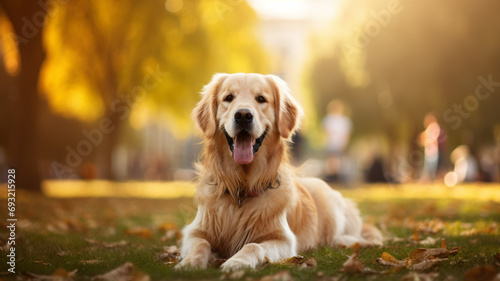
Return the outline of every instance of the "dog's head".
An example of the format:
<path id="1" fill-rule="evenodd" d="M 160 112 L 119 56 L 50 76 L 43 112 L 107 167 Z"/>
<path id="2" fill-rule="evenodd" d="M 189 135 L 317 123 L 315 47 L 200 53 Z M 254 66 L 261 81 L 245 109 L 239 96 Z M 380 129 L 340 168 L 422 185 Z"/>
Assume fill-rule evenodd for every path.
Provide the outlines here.
<path id="1" fill-rule="evenodd" d="M 205 86 L 202 92 L 202 99 L 194 110 L 193 115 L 195 121 L 203 132 L 207 139 L 212 139 L 218 133 L 225 134 L 229 147 L 233 154 L 234 161 L 239 164 L 248 164 L 252 162 L 255 155 L 258 151 L 264 140 L 270 134 L 277 135 L 281 138 L 288 139 L 292 136 L 302 116 L 302 110 L 290 93 L 286 84 L 283 80 L 274 75 L 244 74 L 218 74 L 214 75 L 211 82 Z"/>

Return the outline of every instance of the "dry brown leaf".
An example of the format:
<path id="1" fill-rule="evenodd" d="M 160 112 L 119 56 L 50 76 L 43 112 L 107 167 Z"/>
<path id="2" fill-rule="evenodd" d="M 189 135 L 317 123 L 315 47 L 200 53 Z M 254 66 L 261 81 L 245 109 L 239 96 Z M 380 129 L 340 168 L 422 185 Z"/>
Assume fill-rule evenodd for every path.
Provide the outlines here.
<path id="1" fill-rule="evenodd" d="M 419 273 L 411 272 L 406 275 L 402 277 L 401 281 L 432 281 L 436 279 L 439 275 L 440 274 L 436 272 L 426 273 Z"/>
<path id="2" fill-rule="evenodd" d="M 126 262 L 126 263 L 117 268 L 114 269 L 104 274 L 93 277 L 92 280 L 118 281 L 149 280 L 149 276 L 142 273 L 135 274 L 135 269 L 134 265 L 130 262 Z"/>
<path id="3" fill-rule="evenodd" d="M 343 272 L 360 273 L 364 271 L 365 266 L 358 258 L 358 253 L 356 252 L 355 251 L 343 265 L 340 271 Z"/>
<path id="4" fill-rule="evenodd" d="M 377 258 L 376 260 L 379 264 L 387 266 L 397 267 L 398 266 L 405 266 L 403 265 L 399 265 L 401 264 L 391 262 L 383 259 L 381 258 Z"/>
<path id="5" fill-rule="evenodd" d="M 176 224 L 172 223 L 164 223 L 158 226 L 159 231 L 163 232 L 165 231 L 178 229 L 178 226 Z"/>
<path id="6" fill-rule="evenodd" d="M 461 247 L 457 247 L 449 250 L 441 248 L 437 248 L 425 249 L 422 248 L 416 249 L 406 258 L 402 260 L 398 260 L 388 253 L 384 252 L 379 259 L 378 257 L 376 261 L 380 264 L 395 267 L 405 266 L 406 268 L 411 269 L 417 271 L 424 271 L 429 269 L 438 263 L 442 261 L 447 260 L 447 257 L 457 254 Z"/>
<path id="7" fill-rule="evenodd" d="M 153 237 L 153 235 L 150 229 L 143 227 L 133 227 L 135 228 L 130 228 L 126 230 L 126 234 L 134 236 L 138 236 L 147 239 L 149 239 Z"/>
<path id="8" fill-rule="evenodd" d="M 270 264 L 279 265 L 290 265 L 297 266 L 300 268 L 313 268 L 317 266 L 317 261 L 313 258 L 306 258 L 302 256 L 298 255 L 285 259 L 279 260 L 276 262 L 270 262 L 270 260 L 266 257 L 265 256 L 266 261 Z"/>
<path id="9" fill-rule="evenodd" d="M 316 268 L 317 266 L 317 261 L 313 258 L 312 257 L 307 259 L 299 266 L 302 268 Z"/>
<path id="10" fill-rule="evenodd" d="M 418 242 L 418 244 L 426 246 L 430 246 L 434 245 L 437 241 L 438 240 L 433 238 L 429 236 L 427 238 Z"/>
<path id="11" fill-rule="evenodd" d="M 161 238 L 161 242 L 165 242 L 173 238 L 175 238 L 178 240 L 182 238 L 182 234 L 179 229 L 177 225 L 172 223 L 166 223 L 162 224 L 158 227 L 159 231 L 165 233 Z"/>
<path id="12" fill-rule="evenodd" d="M 256 280 L 257 281 L 294 281 L 294 279 L 290 273 L 291 272 L 285 271 L 280 271 L 274 274 L 268 275 Z"/>
<path id="13" fill-rule="evenodd" d="M 180 252 L 177 246 L 168 246 L 164 247 L 164 253 L 157 253 L 156 258 L 158 260 L 160 260 L 166 264 L 170 264 L 172 265 L 178 263 L 180 260 Z"/>
<path id="14" fill-rule="evenodd" d="M 419 230 L 415 229 L 413 234 L 410 236 L 410 240 L 413 241 L 418 242 L 420 240 L 420 236 L 418 231 Z"/>
<path id="15" fill-rule="evenodd" d="M 50 265 L 50 263 L 42 261 L 33 261 L 36 263 L 41 264 L 46 266 Z"/>
<path id="16" fill-rule="evenodd" d="M 447 239 L 443 238 L 441 240 L 441 248 L 446 249 L 447 249 L 447 245 L 446 240 Z"/>
<path id="17" fill-rule="evenodd" d="M 295 256 L 293 256 L 285 259 L 279 260 L 275 263 L 270 262 L 271 264 L 288 265 L 298 265 L 304 261 L 305 259 L 303 256 L 299 255 Z M 269 261 L 267 258 L 265 259 L 268 261 Z"/>
<path id="18" fill-rule="evenodd" d="M 341 272 L 360 273 L 377 273 L 377 272 L 367 267 L 360 261 L 358 257 L 359 255 L 359 246 L 355 247 L 354 246 L 354 251 L 347 261 L 343 264 L 341 269 L 340 270 Z"/>
<path id="19" fill-rule="evenodd" d="M 440 248 L 429 248 L 431 249 L 423 248 L 415 249 L 409 256 L 410 259 L 418 262 L 430 259 L 443 258 L 457 254 L 460 249 L 460 247 L 455 247 L 457 248 L 449 249 L 451 250 Z"/>
<path id="20" fill-rule="evenodd" d="M 431 260 L 425 260 L 418 263 L 413 264 L 409 267 L 407 268 L 417 271 L 425 271 L 431 268 L 440 262 L 448 259 L 433 259 Z"/>
<path id="21" fill-rule="evenodd" d="M 381 258 L 382 260 L 393 264 L 400 265 L 405 265 L 406 263 L 406 262 L 398 260 L 388 253 L 387 252 L 383 252 L 381 256 Z"/>
<path id="22" fill-rule="evenodd" d="M 497 269 L 494 266 L 490 265 L 481 265 L 483 266 L 478 266 L 474 267 L 467 272 L 464 277 L 464 281 L 477 281 L 481 280 L 488 281 L 494 281 L 498 273 Z"/>
<path id="23" fill-rule="evenodd" d="M 22 274 L 21 278 L 26 280 L 47 281 L 72 281 L 75 276 L 77 271 L 76 269 L 70 272 L 69 272 L 64 269 L 58 269 L 51 275 L 39 275 L 30 273 L 26 273 Z"/>

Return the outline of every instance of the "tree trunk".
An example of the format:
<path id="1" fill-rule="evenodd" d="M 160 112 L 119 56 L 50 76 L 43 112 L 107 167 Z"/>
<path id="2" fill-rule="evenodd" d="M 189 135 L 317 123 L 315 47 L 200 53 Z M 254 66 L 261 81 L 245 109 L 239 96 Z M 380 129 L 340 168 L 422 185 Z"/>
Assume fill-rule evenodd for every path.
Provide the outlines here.
<path id="1" fill-rule="evenodd" d="M 114 150 L 117 146 L 120 134 L 120 129 L 122 126 L 121 122 L 127 122 L 119 119 L 119 114 L 111 112 L 108 112 L 105 118 L 109 119 L 114 129 L 111 133 L 104 134 L 102 148 L 101 153 L 102 157 L 100 162 L 101 166 L 99 170 L 103 173 L 98 177 L 113 180 L 118 180 L 115 172 L 113 169 L 113 154 Z"/>
<path id="2" fill-rule="evenodd" d="M 12 24 L 18 40 L 18 47 L 20 58 L 20 71 L 15 79 L 18 92 L 11 108 L 11 115 L 14 119 L 13 123 L 10 147 L 12 148 L 8 165 L 16 170 L 16 179 L 17 187 L 35 191 L 41 191 L 41 178 L 39 151 L 40 142 L 38 136 L 38 116 L 40 99 L 38 89 L 39 74 L 45 55 L 42 44 L 43 23 L 46 16 L 45 10 L 34 1 L 18 1 L 0 0 L 0 2 Z"/>

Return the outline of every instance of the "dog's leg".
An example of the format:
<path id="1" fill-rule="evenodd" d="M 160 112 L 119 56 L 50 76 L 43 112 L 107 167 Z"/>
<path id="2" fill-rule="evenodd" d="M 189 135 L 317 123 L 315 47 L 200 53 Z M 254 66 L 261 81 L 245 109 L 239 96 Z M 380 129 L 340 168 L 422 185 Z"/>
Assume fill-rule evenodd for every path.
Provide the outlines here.
<path id="1" fill-rule="evenodd" d="M 267 257 L 271 261 L 276 261 L 280 259 L 284 259 L 296 255 L 296 252 L 293 246 L 285 241 L 276 241 L 272 240 L 257 244 L 258 243 L 251 243 L 247 244 L 236 254 L 221 265 L 221 269 L 226 272 L 246 268 L 255 268 L 259 265 L 264 263 Z"/>
<path id="2" fill-rule="evenodd" d="M 184 257 L 180 263 L 175 266 L 175 270 L 188 269 L 203 269 L 207 268 L 209 262 L 212 257 L 211 247 L 208 241 L 204 239 L 200 238 L 192 237 L 190 242 L 191 246 L 189 253 Z"/>
<path id="3" fill-rule="evenodd" d="M 286 213 L 283 213 L 278 221 L 282 229 L 270 232 L 261 236 L 262 242 L 256 243 L 249 243 L 245 245 L 233 256 L 220 266 L 223 271 L 230 271 L 245 268 L 255 268 L 266 261 L 266 258 L 273 262 L 282 259 L 288 258 L 297 255 L 297 241 L 295 236 L 289 227 L 286 217 Z"/>

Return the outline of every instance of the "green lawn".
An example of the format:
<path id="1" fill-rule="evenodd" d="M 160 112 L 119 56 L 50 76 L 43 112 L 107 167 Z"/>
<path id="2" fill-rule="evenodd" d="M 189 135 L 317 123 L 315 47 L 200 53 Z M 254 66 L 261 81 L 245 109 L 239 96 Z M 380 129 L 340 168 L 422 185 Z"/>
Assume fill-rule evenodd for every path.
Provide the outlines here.
<path id="1" fill-rule="evenodd" d="M 178 230 L 192 219 L 196 211 L 192 198 L 161 199 L 115 198 L 47 198 L 42 196 L 18 191 L 16 215 L 18 219 L 16 234 L 16 276 L 6 272 L 7 248 L 2 246 L 0 255 L 1 273 L 0 278 L 12 279 L 16 277 L 28 279 L 36 275 L 53 275 L 64 276 L 76 269 L 73 278 L 77 280 L 87 280 L 110 271 L 130 261 L 135 268 L 129 280 L 146 280 L 229 279 L 253 280 L 261 278 L 273 280 L 269 275 L 280 272 L 281 276 L 298 280 L 400 280 L 406 276 L 415 280 L 417 272 L 405 268 L 397 270 L 379 264 L 376 260 L 384 251 L 401 261 L 417 248 L 441 248 L 441 240 L 445 238 L 447 249 L 461 247 L 457 254 L 442 261 L 425 272 L 431 280 L 461 280 L 472 267 L 490 264 L 492 273 L 500 271 L 500 205 L 500 186 L 488 186 L 470 185 L 451 189 L 441 186 L 424 187 L 417 185 L 399 186 L 366 186 L 362 188 L 341 190 L 346 196 L 356 200 L 365 220 L 376 224 L 383 232 L 387 240 L 382 248 L 359 249 L 359 260 L 372 271 L 364 273 L 341 272 L 344 263 L 353 253 L 353 249 L 332 248 L 326 247 L 307 253 L 302 253 L 305 258 L 313 257 L 317 262 L 317 266 L 304 269 L 291 265 L 267 265 L 256 271 L 246 271 L 231 275 L 224 274 L 215 268 L 196 272 L 175 272 L 171 265 L 157 259 L 157 254 L 164 252 L 164 246 L 177 245 Z M 5 246 L 8 236 L 7 231 L 1 231 L 0 243 Z M 484 277 L 488 275 L 486 266 L 474 271 Z M 7 222 L 3 219 L 1 228 L 6 229 Z"/>

